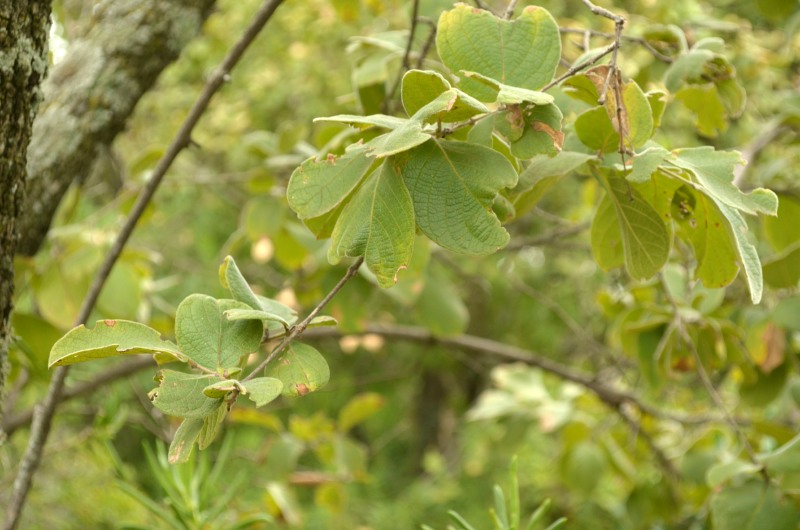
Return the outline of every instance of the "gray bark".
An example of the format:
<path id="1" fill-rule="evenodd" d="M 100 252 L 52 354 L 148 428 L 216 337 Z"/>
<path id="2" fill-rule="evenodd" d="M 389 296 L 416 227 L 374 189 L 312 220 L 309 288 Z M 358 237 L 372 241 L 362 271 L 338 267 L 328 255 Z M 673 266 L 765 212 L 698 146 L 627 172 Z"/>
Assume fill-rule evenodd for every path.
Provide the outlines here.
<path id="1" fill-rule="evenodd" d="M 22 215 L 26 178 L 26 155 L 31 137 L 32 126 L 37 109 L 42 98 L 40 85 L 47 72 L 47 61 L 50 8 L 50 0 L 0 0 L 0 393 L 4 391 L 8 370 L 8 348 L 11 334 L 9 318 L 13 305 L 14 283 L 14 257 L 17 245 L 18 221 Z M 0 420 L 2 420 L 4 399 L 0 399 Z"/>
<path id="2" fill-rule="evenodd" d="M 214 6 L 216 0 L 109 0 L 98 5 L 93 12 L 93 24 L 85 36 L 71 43 L 67 57 L 53 68 L 44 88 L 45 100 L 34 124 L 33 135 L 28 153 L 28 191 L 21 222 L 18 252 L 25 255 L 35 255 L 44 240 L 56 208 L 71 183 L 89 174 L 99 149 L 108 147 L 122 130 L 142 95 L 150 89 L 163 69 L 176 59 L 183 48 L 197 33 Z"/>

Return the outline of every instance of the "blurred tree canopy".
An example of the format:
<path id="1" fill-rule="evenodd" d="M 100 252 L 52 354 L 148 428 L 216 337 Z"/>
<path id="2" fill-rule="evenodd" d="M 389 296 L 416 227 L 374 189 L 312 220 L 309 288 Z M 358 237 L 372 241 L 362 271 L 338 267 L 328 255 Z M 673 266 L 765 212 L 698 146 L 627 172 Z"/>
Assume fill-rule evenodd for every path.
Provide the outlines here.
<path id="1" fill-rule="evenodd" d="M 176 460 L 170 447 L 181 421 L 164 405 L 166 384 L 184 377 L 180 367 L 161 370 L 149 357 L 95 360 L 72 367 L 18 528 L 187 528 L 405 529 L 459 525 L 451 509 L 475 528 L 505 528 L 493 484 L 504 490 L 514 519 L 551 500 L 539 529 L 565 516 L 567 529 L 794 529 L 800 521 L 800 176 L 800 3 L 793 0 L 718 0 L 585 2 L 485 0 L 455 7 L 450 0 L 308 0 L 281 4 L 215 96 L 124 248 L 87 320 L 145 324 L 182 348 L 180 311 L 230 297 L 240 301 L 223 309 L 245 311 L 265 303 L 281 316 L 250 332 L 257 346 L 242 349 L 245 374 L 254 368 L 333 290 L 324 311 L 337 325 L 310 328 L 285 351 L 304 360 L 303 347 L 321 353 L 329 381 L 317 364 L 302 364 L 307 384 L 264 405 L 241 399 L 200 435 L 200 447 Z M 3 391 L 0 503 L 9 503 L 29 437 L 33 407 L 47 395 L 54 354 L 75 355 L 54 344 L 74 326 L 95 274 L 201 91 L 259 8 L 258 1 L 55 0 L 50 34 L 50 71 L 28 149 L 27 195 L 19 218 L 8 373 Z M 490 193 L 477 210 L 491 226 L 468 242 L 435 223 L 464 213 L 445 200 L 454 188 L 441 184 L 428 194 L 409 169 L 421 155 L 439 177 L 461 161 L 476 174 L 475 195 Z M 531 19 L 539 31 L 530 64 L 553 63 L 542 83 L 526 68 L 505 70 L 512 54 L 481 64 L 492 45 L 479 44 L 466 55 L 457 46 L 496 26 L 502 53 L 517 35 L 507 28 Z M 356 181 L 328 206 L 307 206 L 324 193 L 302 188 L 318 174 L 350 163 L 364 166 Z M 379 227 L 404 213 L 406 193 L 414 211 L 400 236 L 377 249 L 362 240 L 355 204 Z M 264 373 L 287 384 L 288 353 Z M 225 385 L 204 393 L 222 401 L 248 392 Z M 394 199 L 366 204 L 369 187 Z M 553 16 L 553 38 L 545 42 L 548 21 L 539 5 Z M 345 278 L 355 256 L 364 256 L 365 265 Z M 189 358 L 210 379 L 223 362 L 209 368 Z M 392 170 L 403 176 L 403 189 L 392 188 Z M 188 419 L 198 405 L 180 409 Z"/>

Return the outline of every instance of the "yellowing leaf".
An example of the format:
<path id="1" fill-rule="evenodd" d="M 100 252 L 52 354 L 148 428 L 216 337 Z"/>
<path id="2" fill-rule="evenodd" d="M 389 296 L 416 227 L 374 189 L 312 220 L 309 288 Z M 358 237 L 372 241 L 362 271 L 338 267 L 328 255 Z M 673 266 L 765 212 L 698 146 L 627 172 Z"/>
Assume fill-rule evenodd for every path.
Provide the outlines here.
<path id="1" fill-rule="evenodd" d="M 165 354 L 185 361 L 186 357 L 176 345 L 169 341 L 161 339 L 159 332 L 143 324 L 122 320 L 101 320 L 96 322 L 95 327 L 91 329 L 79 326 L 71 330 L 54 344 L 50 352 L 49 367 L 60 366 L 121 355 L 140 354 Z"/>

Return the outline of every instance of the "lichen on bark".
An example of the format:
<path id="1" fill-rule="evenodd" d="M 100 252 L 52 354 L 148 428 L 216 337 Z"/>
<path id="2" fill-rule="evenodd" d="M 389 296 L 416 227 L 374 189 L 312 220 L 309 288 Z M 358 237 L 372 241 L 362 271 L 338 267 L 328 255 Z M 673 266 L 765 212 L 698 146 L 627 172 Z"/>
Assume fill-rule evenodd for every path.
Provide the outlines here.
<path id="1" fill-rule="evenodd" d="M 41 83 L 47 73 L 47 62 L 50 0 L 0 0 L 0 395 L 0 424 L 2 424 L 5 383 L 8 375 L 8 350 L 11 338 L 10 315 L 13 305 L 14 283 L 14 257 L 17 245 L 18 223 L 23 211 L 26 176 L 27 149 L 30 142 L 33 120 L 42 97 Z"/>
<path id="2" fill-rule="evenodd" d="M 85 35 L 70 43 L 67 56 L 53 68 L 44 88 L 45 99 L 35 123 L 28 155 L 28 191 L 20 232 L 19 253 L 27 255 L 35 255 L 45 238 L 55 210 L 71 183 L 83 178 L 90 172 L 98 150 L 108 147 L 122 130 L 142 95 L 150 89 L 163 69 L 177 58 L 180 52 L 197 33 L 214 6 L 216 0 L 107 0 L 94 7 L 92 25 Z"/>

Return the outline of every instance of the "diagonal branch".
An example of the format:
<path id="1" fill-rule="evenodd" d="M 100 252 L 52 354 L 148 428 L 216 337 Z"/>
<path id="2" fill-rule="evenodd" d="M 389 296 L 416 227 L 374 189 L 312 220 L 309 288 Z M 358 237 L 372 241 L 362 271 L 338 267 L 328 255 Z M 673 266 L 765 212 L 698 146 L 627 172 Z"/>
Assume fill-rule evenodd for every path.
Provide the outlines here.
<path id="1" fill-rule="evenodd" d="M 229 78 L 230 72 L 275 12 L 283 0 L 265 0 L 249 26 L 208 80 L 186 119 L 164 155 L 157 165 L 151 178 L 140 194 L 126 222 L 96 275 L 79 313 L 76 325 L 86 322 L 113 267 L 143 213 L 178 154 L 191 144 L 191 133 L 205 112 L 213 96 Z M 12 530 L 16 528 L 36 471 L 40 463 L 45 443 L 49 434 L 55 410 L 60 400 L 68 367 L 60 367 L 55 370 L 48 393 L 43 401 L 34 412 L 33 423 L 28 445 L 17 475 L 4 529 Z"/>
<path id="2" fill-rule="evenodd" d="M 123 129 L 140 98 L 151 88 L 162 71 L 177 58 L 182 49 L 197 35 L 203 22 L 211 12 L 216 0 L 118 0 L 105 3 L 93 12 L 94 24 L 84 37 L 71 42 L 68 55 L 53 67 L 44 84 L 45 99 L 36 118 L 28 154 L 28 178 L 25 206 L 20 228 L 19 253 L 32 256 L 37 252 L 45 238 L 55 211 L 71 184 L 89 173 L 96 159 L 98 149 L 109 146 Z"/>

